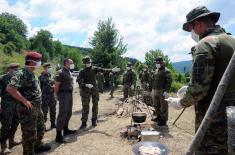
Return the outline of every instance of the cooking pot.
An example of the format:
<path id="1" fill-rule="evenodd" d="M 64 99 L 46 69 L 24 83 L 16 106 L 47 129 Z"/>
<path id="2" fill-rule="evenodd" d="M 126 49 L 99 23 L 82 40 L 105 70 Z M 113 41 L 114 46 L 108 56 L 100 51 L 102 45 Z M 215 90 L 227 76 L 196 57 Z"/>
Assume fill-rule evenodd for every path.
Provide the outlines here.
<path id="1" fill-rule="evenodd" d="M 147 114 L 143 112 L 133 112 L 132 114 L 132 118 L 135 123 L 142 123 L 146 121 Z"/>

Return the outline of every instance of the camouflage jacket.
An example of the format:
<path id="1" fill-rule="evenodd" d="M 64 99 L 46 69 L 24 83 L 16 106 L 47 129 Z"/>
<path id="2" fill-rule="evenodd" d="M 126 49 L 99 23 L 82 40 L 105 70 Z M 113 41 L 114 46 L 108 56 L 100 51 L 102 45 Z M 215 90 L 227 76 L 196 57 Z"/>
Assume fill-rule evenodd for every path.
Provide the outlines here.
<path id="1" fill-rule="evenodd" d="M 217 25 L 214 29 L 208 29 L 201 37 L 201 39 L 196 46 L 192 48 L 193 65 L 192 66 L 192 73 L 188 90 L 186 94 L 182 100 L 181 98 L 181 104 L 185 107 L 190 106 L 199 102 L 207 98 L 209 103 L 205 107 L 208 107 L 211 100 L 222 76 L 235 49 L 235 39 L 224 31 L 224 29 Z M 235 93 L 235 75 L 234 75 L 225 94 L 225 98 L 230 93 Z"/>
<path id="2" fill-rule="evenodd" d="M 84 69 L 80 71 L 78 78 L 77 76 L 77 81 L 79 85 L 80 89 L 89 89 L 84 85 L 88 84 L 92 84 L 96 90 L 97 88 L 96 77 L 97 79 L 96 75 L 98 71 L 98 68 L 94 67 L 90 67 L 88 68 L 84 68 Z"/>
<path id="3" fill-rule="evenodd" d="M 110 72 L 109 75 L 109 79 L 110 85 L 111 85 L 115 84 L 118 76 L 117 73 Z"/>
<path id="4" fill-rule="evenodd" d="M 51 95 L 49 94 L 54 93 L 54 87 L 55 81 L 51 74 L 43 72 L 39 78 L 40 82 L 40 86 L 42 91 L 42 94 L 44 94 L 47 95 L 45 94 Z"/>
<path id="5" fill-rule="evenodd" d="M 18 102 L 15 98 L 10 95 L 6 90 L 6 88 L 10 81 L 12 77 L 8 74 L 4 74 L 6 75 L 2 75 L 0 78 L 0 86 L 1 98 L 1 102 L 11 102 L 15 103 Z"/>
<path id="6" fill-rule="evenodd" d="M 102 72 L 98 72 L 96 76 L 97 82 L 100 83 L 104 83 L 105 79 L 104 78 L 104 74 Z"/>
<path id="7" fill-rule="evenodd" d="M 126 71 L 123 76 L 123 85 L 129 85 L 127 86 L 136 85 L 136 82 L 137 78 L 135 72 L 134 73 L 131 69 L 130 71 Z"/>
<path id="8" fill-rule="evenodd" d="M 35 73 L 31 71 L 27 68 L 26 67 L 21 71 L 19 71 L 16 75 L 11 78 L 9 85 L 14 88 L 18 90 L 21 94 L 24 97 L 34 105 L 35 105 L 39 106 L 41 103 L 41 94 L 40 83 L 38 78 L 35 74 Z"/>
<path id="9" fill-rule="evenodd" d="M 155 73 L 153 79 L 153 89 L 166 91 L 169 92 L 171 87 L 172 81 L 172 77 L 170 71 L 166 68 L 165 67 L 162 69 L 160 69 L 156 72 Z"/>
<path id="10" fill-rule="evenodd" d="M 150 73 L 147 71 L 143 71 L 140 76 L 141 83 L 150 83 L 151 77 L 150 78 Z"/>

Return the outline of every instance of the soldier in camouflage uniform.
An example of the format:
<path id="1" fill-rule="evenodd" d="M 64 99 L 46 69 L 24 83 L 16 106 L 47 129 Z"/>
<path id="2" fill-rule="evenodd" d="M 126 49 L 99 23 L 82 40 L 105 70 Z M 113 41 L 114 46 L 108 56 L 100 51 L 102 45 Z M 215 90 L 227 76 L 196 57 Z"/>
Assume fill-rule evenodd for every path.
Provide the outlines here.
<path id="1" fill-rule="evenodd" d="M 216 12 L 211 12 L 205 7 L 197 7 L 188 13 L 186 17 L 187 21 L 183 26 L 183 30 L 187 31 L 192 33 L 192 37 L 197 43 L 196 48 L 192 48 L 193 60 L 192 73 L 188 90 L 182 99 L 178 98 L 169 98 L 168 100 L 171 106 L 172 106 L 176 109 L 180 109 L 184 107 L 188 107 L 195 104 L 195 111 L 196 115 L 195 124 L 197 130 L 203 119 L 212 99 L 217 87 L 228 64 L 234 52 L 235 48 L 235 39 L 222 28 L 218 25 L 214 25 L 219 20 L 220 13 Z M 218 111 L 214 113 L 210 126 L 207 131 L 202 141 L 194 154 L 198 155 L 228 155 L 227 146 L 227 129 L 226 106 L 235 106 L 235 74 L 233 76 L 224 95 Z"/>
<path id="2" fill-rule="evenodd" d="M 20 144 L 20 142 L 15 142 L 14 140 L 14 136 L 16 131 L 19 124 L 19 119 L 17 115 L 16 108 L 18 101 L 14 98 L 7 92 L 6 93 L 6 88 L 10 81 L 10 80 L 18 71 L 19 64 L 15 63 L 11 63 L 13 64 L 9 64 L 7 68 L 7 74 L 4 75 L 0 77 L 0 94 L 2 99 L 1 100 L 1 123 L 2 125 L 0 131 L 1 148 L 3 154 L 8 153 L 11 151 L 7 149 L 7 143 L 6 145 L 7 138 L 9 141 L 9 148 L 11 148 L 15 146 L 16 145 Z"/>
<path id="3" fill-rule="evenodd" d="M 114 96 L 113 95 L 115 88 L 117 77 L 117 73 L 112 71 L 112 72 L 109 73 L 109 77 L 110 87 L 111 91 L 110 89 L 110 97 L 113 98 Z"/>
<path id="4" fill-rule="evenodd" d="M 38 152 L 42 152 L 50 150 L 52 148 L 48 145 L 43 145 L 42 141 L 44 134 L 45 128 L 43 114 L 41 108 L 41 91 L 38 77 L 35 75 L 34 70 L 41 65 L 41 61 L 42 55 L 36 52 L 28 52 L 25 59 L 26 61 L 25 63 L 26 67 L 22 71 L 17 73 L 16 75 L 12 77 L 9 84 L 6 89 L 8 93 L 18 100 L 20 102 L 17 106 L 17 111 L 19 118 L 21 126 L 22 135 L 23 149 L 23 155 L 33 155 Z"/>
<path id="5" fill-rule="evenodd" d="M 104 93 L 103 92 L 104 87 L 103 89 L 104 86 L 104 80 L 105 82 L 104 75 L 102 69 L 100 69 L 97 74 L 96 76 L 98 87 L 100 93 Z"/>
<path id="6" fill-rule="evenodd" d="M 133 64 L 129 63 L 127 65 L 127 71 L 124 73 L 123 78 L 123 85 L 124 99 L 129 98 L 127 97 L 132 97 L 134 95 L 134 91 L 136 84 L 137 76 L 136 78 L 136 73 L 132 71 L 132 65 Z"/>
<path id="7" fill-rule="evenodd" d="M 82 123 L 80 129 L 84 129 L 87 127 L 87 123 L 89 111 L 89 108 L 90 98 L 92 98 L 92 105 L 93 103 L 92 110 L 92 125 L 93 127 L 97 126 L 97 122 L 98 108 L 99 94 L 96 82 L 96 75 L 98 71 L 98 68 L 92 66 L 91 63 L 91 59 L 87 56 L 83 59 L 83 63 L 85 66 L 86 67 L 82 70 L 81 70 L 77 79 L 80 89 L 80 94 L 82 102 L 82 117 L 81 119 Z"/>
<path id="8" fill-rule="evenodd" d="M 143 71 L 140 75 L 140 78 L 139 76 L 141 83 L 142 89 L 146 91 L 149 91 L 150 82 L 151 78 L 150 74 L 148 70 L 148 67 L 146 66 L 144 66 Z"/>
<path id="9" fill-rule="evenodd" d="M 54 86 L 55 82 L 53 77 L 52 76 L 51 72 L 52 72 L 51 64 L 49 63 L 45 63 L 43 66 L 44 70 L 39 78 L 40 82 L 40 84 L 42 92 L 42 109 L 44 116 L 45 123 L 47 121 L 47 117 L 48 109 L 49 107 L 50 113 L 51 128 L 56 128 L 55 120 L 56 114 L 56 101 L 54 91 Z"/>
<path id="10" fill-rule="evenodd" d="M 152 95 L 154 99 L 153 98 L 153 103 L 155 110 L 154 115 L 157 117 L 151 121 L 155 121 L 159 126 L 167 125 L 166 124 L 168 120 L 168 105 L 166 101 L 163 99 L 168 98 L 168 94 L 170 90 L 172 82 L 172 77 L 170 72 L 165 66 L 165 64 L 162 58 L 158 57 L 160 58 L 156 58 L 156 66 L 157 70 L 155 74 L 154 75 L 153 82 L 153 86 Z"/>

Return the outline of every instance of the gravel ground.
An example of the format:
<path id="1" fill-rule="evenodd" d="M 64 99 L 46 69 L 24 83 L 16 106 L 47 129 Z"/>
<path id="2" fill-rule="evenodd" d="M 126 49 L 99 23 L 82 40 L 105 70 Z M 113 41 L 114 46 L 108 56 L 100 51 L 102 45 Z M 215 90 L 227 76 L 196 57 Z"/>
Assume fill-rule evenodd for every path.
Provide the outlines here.
<path id="1" fill-rule="evenodd" d="M 114 115 L 112 115 L 116 108 L 115 103 L 119 103 L 122 96 L 120 89 L 115 92 L 115 98 L 111 99 L 109 98 L 108 91 L 100 95 L 99 110 L 99 120 L 98 125 L 95 129 L 91 127 L 91 122 L 88 122 L 88 129 L 75 135 L 67 137 L 68 143 L 60 145 L 54 142 L 55 136 L 55 130 L 47 131 L 44 137 L 44 142 L 52 144 L 52 151 L 43 154 L 60 155 L 132 155 L 131 148 L 132 150 L 133 141 L 129 141 L 120 137 L 120 131 L 126 128 L 126 126 L 130 124 L 130 118 L 118 118 Z M 194 112 L 193 108 L 188 108 L 181 117 L 176 124 L 178 126 L 173 126 L 171 125 L 180 112 L 169 108 L 169 116 L 168 127 L 162 128 L 156 127 L 156 130 L 160 131 L 162 136 L 158 141 L 167 145 L 170 151 L 170 155 L 182 155 L 185 151 L 193 136 L 194 132 Z M 73 115 L 69 125 L 71 129 L 78 129 L 80 125 L 81 111 L 81 100 L 79 94 L 78 88 L 75 88 L 74 96 Z M 12 155 L 18 155 L 22 154 L 22 146 L 18 146 L 12 149 Z M 148 127 L 155 127 L 150 120 L 152 118 L 148 118 L 144 125 Z M 16 135 L 16 139 L 21 139 L 20 127 Z M 47 121 L 47 128 L 49 128 L 49 124 Z"/>

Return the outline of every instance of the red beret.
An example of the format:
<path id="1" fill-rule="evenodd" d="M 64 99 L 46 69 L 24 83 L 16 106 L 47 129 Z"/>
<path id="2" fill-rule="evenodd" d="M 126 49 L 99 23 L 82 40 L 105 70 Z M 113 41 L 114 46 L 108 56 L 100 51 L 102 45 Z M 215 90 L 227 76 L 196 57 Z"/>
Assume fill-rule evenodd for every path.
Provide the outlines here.
<path id="1" fill-rule="evenodd" d="M 40 61 L 42 59 L 42 55 L 38 52 L 34 51 L 29 51 L 31 52 L 27 52 L 25 59 L 26 61 L 29 60 Z"/>

